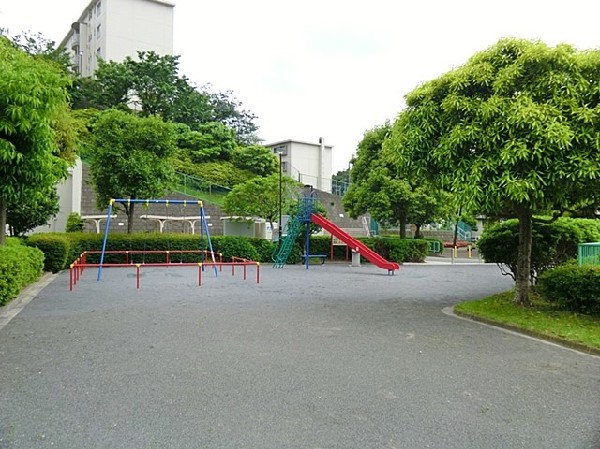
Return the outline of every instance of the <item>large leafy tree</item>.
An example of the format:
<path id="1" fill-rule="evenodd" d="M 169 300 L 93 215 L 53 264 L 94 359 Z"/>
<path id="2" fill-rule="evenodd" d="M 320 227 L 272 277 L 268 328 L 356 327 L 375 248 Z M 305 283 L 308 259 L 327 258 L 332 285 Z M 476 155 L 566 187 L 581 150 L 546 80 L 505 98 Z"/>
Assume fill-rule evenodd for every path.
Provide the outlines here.
<path id="1" fill-rule="evenodd" d="M 159 55 L 152 51 L 139 51 L 137 59 L 128 57 L 122 62 L 108 62 L 100 61 L 94 79 L 81 79 L 76 81 L 72 90 L 73 104 L 75 108 L 86 108 L 93 107 L 99 109 L 117 108 L 126 110 L 133 109 L 145 116 L 154 115 L 162 116 L 163 120 L 186 124 L 194 131 L 200 131 L 202 126 L 211 122 L 216 122 L 231 128 L 239 143 L 254 142 L 257 127 L 254 123 L 256 116 L 242 108 L 242 104 L 233 96 L 232 92 L 212 92 L 209 85 L 199 89 L 184 76 L 179 75 L 179 56 L 167 55 Z"/>
<path id="2" fill-rule="evenodd" d="M 276 222 L 279 215 L 279 205 L 280 181 L 279 174 L 274 174 L 267 177 L 255 178 L 244 183 L 236 185 L 230 193 L 225 198 L 224 208 L 228 214 L 239 216 L 254 216 L 266 219 L 270 224 L 273 230 L 273 223 Z M 299 183 L 287 176 L 281 177 L 281 191 L 282 213 L 289 211 L 295 197 L 299 188 Z"/>
<path id="3" fill-rule="evenodd" d="M 67 103 L 67 90 L 69 80 L 64 71 L 60 70 L 56 65 L 41 58 L 35 58 L 14 46 L 7 38 L 0 36 L 0 244 L 4 244 L 8 207 L 23 198 L 45 192 L 66 174 L 66 162 L 58 156 L 59 152 L 56 134 L 53 126 Z"/>
<path id="4" fill-rule="evenodd" d="M 92 162 L 90 167 L 97 195 L 97 204 L 100 209 L 105 209 L 111 198 L 131 198 L 142 199 L 161 196 L 173 180 L 173 167 L 171 159 L 176 147 L 176 132 L 174 126 L 156 117 L 141 117 L 118 110 L 108 110 L 100 113 L 93 126 L 90 136 L 93 149 Z M 134 203 L 124 205 L 128 221 L 128 233 L 131 233 L 133 227 Z"/>
<path id="5" fill-rule="evenodd" d="M 401 238 L 406 236 L 405 228 L 407 223 L 414 223 L 417 227 L 417 237 L 422 225 L 444 215 L 443 207 L 448 201 L 447 195 L 427 186 L 423 179 L 417 179 L 409 173 L 400 172 L 395 164 L 386 158 L 382 150 L 384 142 L 390 133 L 391 125 L 387 123 L 382 126 L 367 131 L 358 146 L 358 150 L 351 172 L 352 184 L 343 199 L 343 205 L 353 218 L 367 212 L 377 221 L 387 225 L 398 225 Z"/>
<path id="6" fill-rule="evenodd" d="M 234 149 L 231 160 L 234 165 L 240 169 L 247 170 L 259 176 L 267 176 L 276 173 L 279 169 L 279 162 L 277 158 L 270 149 L 259 145 L 248 145 L 250 146 L 237 147 Z"/>
<path id="7" fill-rule="evenodd" d="M 519 222 L 519 239 L 515 302 L 526 304 L 529 300 L 533 215 L 539 211 L 563 209 L 586 203 L 600 188 L 600 82 L 600 51 L 579 52 L 569 45 L 561 45 L 551 48 L 543 43 L 514 39 L 504 39 L 484 51 L 476 54 L 464 65 L 418 87 L 406 97 L 407 109 L 399 114 L 387 144 L 397 163 L 421 175 L 437 181 L 461 199 L 461 203 L 471 210 L 517 218 Z"/>
<path id="8" fill-rule="evenodd" d="M 55 41 L 49 39 L 40 33 L 25 32 L 10 38 L 13 45 L 22 50 L 28 54 L 55 64 L 67 73 L 72 73 L 72 67 L 70 57 L 66 49 L 57 46 Z M 0 34 L 4 34 L 4 30 L 0 30 Z"/>

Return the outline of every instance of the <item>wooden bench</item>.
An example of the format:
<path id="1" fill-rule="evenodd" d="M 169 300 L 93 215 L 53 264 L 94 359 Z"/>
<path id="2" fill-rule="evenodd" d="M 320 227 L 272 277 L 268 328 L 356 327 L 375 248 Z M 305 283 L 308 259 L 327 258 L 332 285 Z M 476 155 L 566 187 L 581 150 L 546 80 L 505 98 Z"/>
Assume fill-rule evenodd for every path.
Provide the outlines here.
<path id="1" fill-rule="evenodd" d="M 306 255 L 304 254 L 302 255 L 303 263 L 306 263 L 306 258 L 316 258 L 320 259 L 321 264 L 324 264 L 326 259 L 328 256 L 325 254 L 312 254 Z"/>

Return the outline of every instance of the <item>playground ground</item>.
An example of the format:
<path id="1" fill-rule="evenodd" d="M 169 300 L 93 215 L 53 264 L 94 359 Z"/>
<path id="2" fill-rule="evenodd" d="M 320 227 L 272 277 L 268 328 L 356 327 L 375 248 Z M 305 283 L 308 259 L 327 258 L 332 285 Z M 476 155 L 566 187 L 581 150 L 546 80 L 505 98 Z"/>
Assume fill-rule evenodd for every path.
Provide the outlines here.
<path id="1" fill-rule="evenodd" d="M 208 269 L 199 288 L 195 268 L 141 268 L 140 290 L 136 289 L 135 269 L 104 269 L 102 282 L 96 282 L 96 272 L 88 269 L 70 293 L 68 272 L 59 273 L 11 320 L 0 321 L 0 408 L 0 448 L 255 448 L 259 449 L 314 448 L 572 449 L 600 448 L 600 358 L 451 316 L 448 309 L 459 301 L 479 298 L 511 288 L 511 280 L 502 276 L 495 265 L 434 260 L 426 264 L 404 266 L 393 276 L 372 266 L 351 267 L 343 263 L 310 266 L 261 267 L 260 285 L 256 283 L 254 268 L 248 268 L 248 280 L 226 269 L 217 277 Z"/>

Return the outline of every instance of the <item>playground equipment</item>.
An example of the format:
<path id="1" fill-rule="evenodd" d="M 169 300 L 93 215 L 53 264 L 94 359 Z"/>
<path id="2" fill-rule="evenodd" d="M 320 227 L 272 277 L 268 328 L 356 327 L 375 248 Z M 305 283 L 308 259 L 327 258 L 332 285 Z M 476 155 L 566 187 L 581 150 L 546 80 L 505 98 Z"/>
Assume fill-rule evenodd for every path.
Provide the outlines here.
<path id="1" fill-rule="evenodd" d="M 260 283 L 260 263 L 237 257 L 233 257 L 231 262 L 223 262 L 222 255 L 218 253 L 218 260 L 216 260 L 210 236 L 202 201 L 143 199 L 112 199 L 109 204 L 102 247 L 101 251 L 84 251 L 70 266 L 70 281 L 69 285 L 70 291 L 78 283 L 85 269 L 89 267 L 98 268 L 97 282 L 101 280 L 103 267 L 121 267 L 136 268 L 136 287 L 140 289 L 140 272 L 143 267 L 198 267 L 198 285 L 202 286 L 202 274 L 205 266 L 213 266 L 216 277 L 224 266 L 231 266 L 232 276 L 235 275 L 235 267 L 243 267 L 243 279 L 247 280 L 247 266 L 256 266 L 256 282 Z M 185 220 L 196 220 L 201 222 L 200 231 L 201 235 L 200 243 L 202 247 L 202 230 L 206 233 L 208 244 L 208 251 L 201 248 L 197 250 L 151 250 L 107 251 L 106 247 L 110 225 L 110 219 L 115 217 L 112 212 L 114 203 L 134 204 L 138 203 L 147 204 L 177 204 L 185 206 L 192 205 L 199 205 L 199 212 L 196 218 L 185 217 Z M 152 254 L 154 258 L 158 258 L 159 262 L 143 263 L 134 263 L 134 256 Z M 183 262 L 184 255 L 195 255 L 195 258 L 200 258 L 201 262 Z M 117 263 L 105 263 L 105 257 L 109 253 L 113 258 L 122 259 Z M 88 257 L 96 259 L 99 255 L 100 263 L 89 263 Z M 173 256 L 179 256 L 180 262 L 173 261 Z M 204 261 L 210 255 L 211 261 Z M 166 216 L 166 221 L 173 218 Z M 165 258 L 160 261 L 161 255 Z"/>
<path id="2" fill-rule="evenodd" d="M 305 228 L 305 241 L 303 258 L 307 269 L 309 268 L 309 259 L 312 257 L 322 258 L 323 255 L 314 255 L 310 253 L 310 223 L 315 223 L 327 231 L 334 237 L 342 241 L 355 252 L 364 257 L 372 263 L 380 268 L 388 270 L 388 274 L 392 274 L 400 268 L 398 263 L 388 261 L 330 221 L 316 212 L 318 199 L 314 190 L 309 197 L 304 197 L 299 199 L 297 214 L 288 222 L 288 229 L 286 238 L 282 241 L 279 247 L 273 255 L 274 268 L 282 268 L 285 264 L 290 254 L 296 239 L 303 225 Z"/>
<path id="3" fill-rule="evenodd" d="M 130 205 L 133 204 L 143 204 L 147 205 L 152 204 L 164 204 L 168 206 L 170 204 L 178 204 L 187 207 L 187 205 L 195 205 L 199 206 L 199 211 L 198 218 L 201 223 L 201 231 L 203 228 L 206 234 L 210 253 L 216 276 L 218 276 L 215 258 L 205 213 L 202 201 L 175 200 L 145 199 L 111 199 L 109 203 L 105 226 L 105 229 L 98 269 L 97 280 L 100 281 L 102 276 L 102 268 L 104 264 L 104 258 L 106 250 L 106 245 L 109 233 L 111 217 L 113 216 L 113 204 L 118 203 Z M 165 262 L 167 267 L 171 262 Z"/>
<path id="4" fill-rule="evenodd" d="M 234 257 L 232 262 L 223 262 L 221 254 L 217 262 L 181 262 L 177 263 L 170 260 L 170 256 L 174 253 L 184 252 L 187 253 L 201 253 L 201 251 L 151 251 L 148 253 L 157 254 L 164 254 L 166 262 L 156 263 L 130 263 L 130 257 L 137 251 L 106 251 L 107 254 L 112 254 L 123 255 L 125 263 L 105 263 L 101 266 L 108 267 L 114 267 L 135 268 L 136 272 L 136 288 L 140 290 L 140 272 L 143 267 L 198 267 L 198 286 L 202 286 L 202 273 L 205 266 L 212 266 L 222 272 L 223 266 L 231 266 L 231 271 L 233 277 L 235 274 L 235 267 L 243 267 L 243 279 L 247 281 L 247 266 L 256 266 L 256 282 L 260 284 L 260 263 L 241 258 Z M 100 251 L 84 251 L 70 266 L 70 276 L 69 289 L 72 291 L 74 287 L 80 280 L 85 268 L 96 267 L 100 268 L 101 264 L 90 263 L 87 260 L 88 255 L 92 256 L 100 253 Z"/>

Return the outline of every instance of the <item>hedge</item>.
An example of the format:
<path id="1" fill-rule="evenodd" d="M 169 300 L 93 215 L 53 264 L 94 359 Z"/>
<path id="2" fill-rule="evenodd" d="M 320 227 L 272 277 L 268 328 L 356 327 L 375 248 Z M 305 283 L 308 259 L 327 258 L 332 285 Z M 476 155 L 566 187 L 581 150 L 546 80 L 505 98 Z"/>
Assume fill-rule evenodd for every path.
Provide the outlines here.
<path id="1" fill-rule="evenodd" d="M 560 309 L 589 314 L 600 314 L 600 267 L 596 266 L 579 266 L 574 263 L 570 263 L 547 271 L 539 276 L 536 286 L 536 290 L 540 292 L 544 298 Z"/>
<path id="2" fill-rule="evenodd" d="M 26 240 L 27 245 L 33 247 L 37 248 L 44 253 L 44 271 L 49 271 L 53 273 L 57 273 L 65 267 L 69 253 L 69 239 L 63 234 L 50 233 L 46 234 L 37 234 L 33 235 Z"/>
<path id="3" fill-rule="evenodd" d="M 532 256 L 531 265 L 533 278 L 549 269 L 558 266 L 569 260 L 577 257 L 577 243 L 600 241 L 600 220 L 586 219 L 577 219 L 564 217 L 550 223 L 534 221 L 532 233 Z M 486 262 L 491 262 L 505 265 L 512 274 L 516 273 L 518 244 L 518 220 L 513 219 L 486 227 L 481 237 L 477 242 L 477 246 Z"/>
<path id="4" fill-rule="evenodd" d="M 105 263 L 125 263 L 127 257 L 123 254 L 110 254 L 109 251 L 134 252 L 127 255 L 128 263 L 153 263 L 165 262 L 165 255 L 146 253 L 150 251 L 171 251 L 209 249 L 206 237 L 201 240 L 200 235 L 178 234 L 136 233 L 134 234 L 114 234 L 109 237 L 106 247 Z M 85 251 L 99 251 L 102 246 L 103 235 L 84 233 L 67 233 L 65 234 L 35 234 L 28 239 L 28 244 L 42 250 L 46 256 L 46 270 L 56 272 L 66 268 Z M 263 239 L 228 236 L 215 236 L 210 238 L 215 252 L 222 253 L 224 262 L 230 262 L 232 255 L 265 263 L 271 263 L 273 253 L 276 247 L 274 243 Z M 407 262 L 423 262 L 427 254 L 428 244 L 426 240 L 410 239 L 392 238 L 359 238 L 363 243 L 389 260 L 400 263 Z M 325 254 L 329 256 L 331 251 L 331 238 L 324 236 L 311 236 L 310 250 L 312 254 Z M 304 237 L 299 236 L 288 258 L 288 264 L 301 263 L 304 250 Z M 198 262 L 202 260 L 200 254 L 183 254 L 173 253 L 170 261 L 179 262 Z M 345 260 L 347 252 L 345 245 L 333 246 L 334 260 Z M 99 263 L 99 254 L 88 254 L 87 261 L 91 263 Z"/>
<path id="5" fill-rule="evenodd" d="M 14 239 L 9 239 L 9 244 L 0 247 L 0 306 L 7 304 L 10 300 L 17 296 L 22 289 L 29 284 L 37 280 L 42 275 L 44 264 L 44 254 L 38 249 L 20 244 Z"/>

